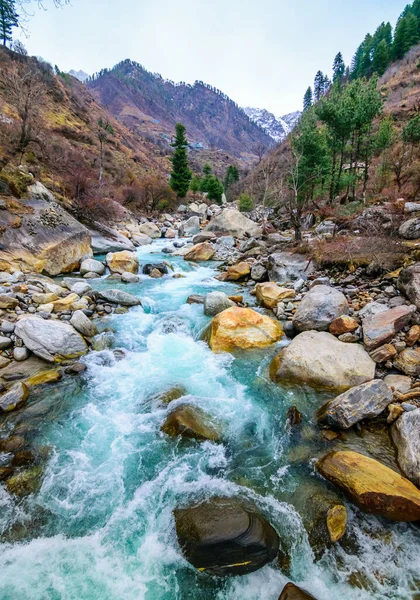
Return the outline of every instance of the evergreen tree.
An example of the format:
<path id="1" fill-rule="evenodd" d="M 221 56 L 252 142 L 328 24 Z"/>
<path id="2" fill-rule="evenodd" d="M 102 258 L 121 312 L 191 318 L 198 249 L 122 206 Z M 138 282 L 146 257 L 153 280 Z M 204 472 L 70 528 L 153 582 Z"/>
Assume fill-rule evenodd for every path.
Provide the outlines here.
<path id="1" fill-rule="evenodd" d="M 190 190 L 194 193 L 196 193 L 200 191 L 201 180 L 199 176 L 196 175 L 192 177 L 192 178 L 190 186 Z"/>
<path id="2" fill-rule="evenodd" d="M 178 197 L 183 198 L 185 197 L 188 191 L 192 177 L 192 174 L 188 166 L 187 149 L 188 142 L 186 136 L 186 129 L 180 122 L 176 126 L 176 133 L 175 140 L 172 145 L 175 149 L 172 159 L 172 164 L 173 166 L 170 181 L 170 187 L 177 193 Z"/>
<path id="3" fill-rule="evenodd" d="M 359 77 L 361 73 L 361 68 L 362 60 L 364 53 L 364 44 L 362 43 L 358 48 L 356 51 L 355 55 L 353 57 L 351 65 L 350 74 L 352 79 L 355 79 Z"/>
<path id="4" fill-rule="evenodd" d="M 203 193 L 207 193 L 208 191 L 209 182 L 212 175 L 212 170 L 211 166 L 207 163 L 206 163 L 203 168 L 204 177 L 201 180 L 200 187 L 200 191 Z"/>
<path id="5" fill-rule="evenodd" d="M 360 73 L 359 75 L 363 77 L 367 77 L 371 75 L 372 60 L 373 40 L 371 34 L 366 34 L 363 44 L 363 54 L 361 60 L 360 69 Z"/>
<path id="6" fill-rule="evenodd" d="M 314 102 L 318 102 L 324 94 L 325 86 L 325 78 L 324 74 L 320 71 L 319 70 L 316 74 L 314 81 Z"/>
<path id="7" fill-rule="evenodd" d="M 15 0 L 0 0 L 0 39 L 5 47 L 7 43 L 12 41 L 12 28 L 19 26 L 19 17 L 15 9 Z"/>
<path id="8" fill-rule="evenodd" d="M 419 29 L 419 22 L 416 16 L 411 12 L 406 16 L 406 52 L 413 46 L 417 44 L 420 40 Z"/>
<path id="9" fill-rule="evenodd" d="M 402 138 L 404 142 L 412 145 L 416 145 L 420 143 L 420 115 L 416 115 L 411 118 L 409 122 L 404 128 L 402 134 Z"/>
<path id="10" fill-rule="evenodd" d="M 238 168 L 234 165 L 230 165 L 227 170 L 226 173 L 224 181 L 224 188 L 226 193 L 228 192 L 229 188 L 239 180 L 239 173 Z"/>
<path id="11" fill-rule="evenodd" d="M 390 54 L 390 50 L 385 40 L 383 38 L 380 42 L 376 48 L 373 56 L 372 65 L 373 72 L 374 72 L 381 76 L 385 71 L 390 62 L 391 55 Z"/>
<path id="12" fill-rule="evenodd" d="M 305 93 L 303 101 L 303 111 L 305 111 L 309 109 L 313 104 L 313 97 L 312 88 L 310 87 L 309 86 Z"/>
<path id="13" fill-rule="evenodd" d="M 214 201 L 219 204 L 223 203 L 222 202 L 222 197 L 224 190 L 223 185 L 219 179 L 215 175 L 210 175 L 208 179 L 207 187 L 208 199 Z"/>
<path id="14" fill-rule="evenodd" d="M 346 69 L 342 54 L 340 51 L 336 56 L 334 60 L 333 67 L 333 80 L 334 84 L 337 81 L 341 81 L 345 73 L 345 69 Z"/>
<path id="15" fill-rule="evenodd" d="M 401 59 L 411 47 L 419 42 L 418 18 L 412 12 L 407 12 L 406 16 L 401 16 L 396 27 L 392 51 L 392 56 L 394 60 Z"/>

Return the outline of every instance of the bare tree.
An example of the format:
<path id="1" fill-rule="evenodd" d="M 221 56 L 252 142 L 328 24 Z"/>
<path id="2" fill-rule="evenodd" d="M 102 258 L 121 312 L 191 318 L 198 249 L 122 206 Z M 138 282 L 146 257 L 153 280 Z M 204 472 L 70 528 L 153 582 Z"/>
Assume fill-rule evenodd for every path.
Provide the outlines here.
<path id="1" fill-rule="evenodd" d="M 114 135 L 114 130 L 112 126 L 108 120 L 103 120 L 101 117 L 98 121 L 98 137 L 100 145 L 100 165 L 99 182 L 102 182 L 103 176 L 104 167 L 105 151 L 105 147 L 108 140 L 109 135 Z"/>
<path id="2" fill-rule="evenodd" d="M 267 151 L 267 146 L 262 143 L 258 143 L 255 148 L 254 150 L 257 157 L 258 157 L 258 161 L 257 165 L 259 165 L 262 161 L 263 158 Z"/>
<path id="3" fill-rule="evenodd" d="M 41 108 L 46 94 L 45 87 L 38 72 L 28 66 L 23 70 L 19 69 L 15 64 L 11 68 L 0 73 L 0 88 L 20 118 L 20 124 L 17 145 L 17 150 L 20 154 L 20 161 L 26 149 L 31 142 L 40 143 L 39 134 L 42 128 Z"/>

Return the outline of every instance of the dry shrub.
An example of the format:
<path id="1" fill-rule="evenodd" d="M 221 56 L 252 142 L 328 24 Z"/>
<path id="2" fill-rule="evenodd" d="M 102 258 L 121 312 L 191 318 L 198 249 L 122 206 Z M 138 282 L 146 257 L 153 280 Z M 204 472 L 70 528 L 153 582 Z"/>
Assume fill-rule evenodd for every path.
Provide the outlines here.
<path id="1" fill-rule="evenodd" d="M 120 198 L 121 204 L 134 212 L 139 212 L 149 214 L 158 211 L 162 211 L 171 209 L 175 207 L 177 198 L 175 194 L 166 181 L 157 177 L 149 177 L 139 181 L 135 181 L 130 185 L 122 188 Z"/>
<path id="2" fill-rule="evenodd" d="M 117 202 L 105 197 L 86 197 L 74 199 L 72 204 L 74 213 L 77 219 L 86 222 L 99 221 L 103 223 L 111 224 L 122 220 L 124 216 L 125 212 L 122 206 Z"/>
<path id="3" fill-rule="evenodd" d="M 374 264 L 382 270 L 387 271 L 394 270 L 403 264 L 405 256 L 405 252 L 404 248 L 399 240 L 382 234 L 382 236 L 377 235 L 356 237 L 338 236 L 331 240 L 324 240 L 317 243 L 314 253 L 314 259 L 319 266 L 325 268 L 337 267 L 345 269 L 352 267 L 366 267 L 371 264 Z"/>

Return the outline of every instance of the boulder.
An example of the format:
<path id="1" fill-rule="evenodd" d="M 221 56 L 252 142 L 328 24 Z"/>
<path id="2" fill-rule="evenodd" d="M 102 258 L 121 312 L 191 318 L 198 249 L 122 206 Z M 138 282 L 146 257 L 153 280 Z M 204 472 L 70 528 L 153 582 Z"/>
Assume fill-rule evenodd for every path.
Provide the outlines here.
<path id="1" fill-rule="evenodd" d="M 3 217 L 8 214 L 15 216 L 19 213 L 19 224 L 0 229 L 0 271 L 10 272 L 17 269 L 26 272 L 39 273 L 44 272 L 50 275 L 56 275 L 73 271 L 78 269 L 81 259 L 91 253 L 91 237 L 88 229 L 80 223 L 68 213 L 57 203 L 37 197 L 13 204 L 13 200 L 6 200 L 7 208 L 1 211 Z"/>
<path id="2" fill-rule="evenodd" d="M 212 321 L 210 333 L 210 340 L 209 344 L 211 349 L 216 352 L 230 351 L 237 349 L 264 348 L 280 340 L 284 335 L 279 322 L 248 308 L 241 308 L 235 306 L 224 311 L 216 316 Z"/>
<path id="3" fill-rule="evenodd" d="M 204 233 L 206 232 L 202 232 L 194 236 L 192 241 L 194 245 L 195 244 L 196 244 L 208 241 L 216 240 L 215 234 L 210 232 Z"/>
<path id="4" fill-rule="evenodd" d="M 416 521 L 420 520 L 420 491 L 409 481 L 388 467 L 373 459 L 352 451 L 340 451 L 327 454 L 317 464 L 317 469 L 324 477 L 343 491 L 347 497 L 365 512 L 388 518 L 392 520 L 405 522 Z"/>
<path id="5" fill-rule="evenodd" d="M 279 539 L 277 533 L 267 521 L 253 509 L 246 507 L 234 498 L 211 498 L 188 508 L 176 509 L 174 513 L 178 540 L 185 557 L 195 568 L 210 575 L 222 576 L 237 575 L 244 575 L 255 571 L 276 558 L 279 548 Z"/>
<path id="6" fill-rule="evenodd" d="M 311 262 L 306 256 L 297 254 L 292 254 L 288 252 L 281 252 L 269 255 L 267 266 L 269 279 L 278 283 L 285 283 L 302 279 L 306 280 L 308 275 L 314 270 Z"/>
<path id="7" fill-rule="evenodd" d="M 401 375 L 388 375 L 384 378 L 384 382 L 391 388 L 400 393 L 404 394 L 408 392 L 411 388 L 411 378 L 407 376 Z"/>
<path id="8" fill-rule="evenodd" d="M 131 238 L 133 242 L 136 246 L 142 246 L 149 245 L 153 242 L 152 238 L 145 234 L 139 233 L 133 233 Z"/>
<path id="9" fill-rule="evenodd" d="M 186 221 L 181 224 L 179 228 L 178 233 L 179 237 L 192 237 L 200 232 L 200 220 L 198 216 L 192 216 Z"/>
<path id="10" fill-rule="evenodd" d="M 272 282 L 267 282 L 265 283 L 258 283 L 256 286 L 256 296 L 258 301 L 266 308 L 272 309 L 277 306 L 278 302 L 288 299 L 295 299 L 296 293 L 293 289 L 283 288 Z"/>
<path id="11" fill-rule="evenodd" d="M 411 319 L 413 314 L 416 310 L 416 306 L 400 306 L 380 313 L 370 318 L 363 319 L 363 333 L 365 345 L 370 351 L 391 341 L 395 335 L 407 325 Z"/>
<path id="12" fill-rule="evenodd" d="M 180 436 L 186 438 L 199 440 L 220 441 L 221 434 L 218 428 L 212 423 L 209 415 L 199 408 L 191 405 L 182 405 L 177 407 L 168 414 L 161 428 L 162 431 L 172 437 Z"/>
<path id="13" fill-rule="evenodd" d="M 293 319 L 293 324 L 296 330 L 300 332 L 313 330 L 322 331 L 327 331 L 332 321 L 343 315 L 347 314 L 349 310 L 348 303 L 344 294 L 328 286 L 322 285 L 318 285 L 311 289 L 305 296 L 299 305 Z"/>
<path id="14" fill-rule="evenodd" d="M 208 242 L 204 242 L 195 245 L 190 248 L 184 255 L 184 260 L 193 261 L 207 261 L 212 259 L 215 255 L 215 251 L 212 245 Z"/>
<path id="15" fill-rule="evenodd" d="M 412 377 L 416 377 L 420 375 L 420 352 L 416 350 L 410 349 L 406 349 L 401 352 L 394 361 L 394 367 L 408 376 Z"/>
<path id="16" fill-rule="evenodd" d="M 360 344 L 348 344 L 340 341 L 329 333 L 311 331 L 302 333 L 295 337 L 289 346 L 281 350 L 279 354 L 274 358 L 270 366 L 270 375 L 274 381 L 286 383 L 303 384 L 322 389 L 344 391 L 374 379 L 375 373 L 375 364 Z"/>
<path id="17" fill-rule="evenodd" d="M 140 280 L 139 276 L 133 273 L 129 272 L 123 272 L 121 276 L 121 281 L 124 283 L 138 283 Z"/>
<path id="18" fill-rule="evenodd" d="M 67 359 L 79 357 L 87 352 L 87 346 L 82 336 L 69 324 L 65 322 L 56 320 L 45 320 L 41 318 L 33 316 L 25 316 L 16 323 L 15 334 L 23 341 L 25 346 L 37 356 L 49 362 L 60 362 Z"/>
<path id="19" fill-rule="evenodd" d="M 77 296 L 81 297 L 88 293 L 88 292 L 92 290 L 92 288 L 88 283 L 84 282 L 76 282 L 72 287 L 70 291 L 74 294 L 79 295 Z"/>
<path id="20" fill-rule="evenodd" d="M 209 316 L 215 316 L 227 309 L 235 306 L 235 303 L 228 298 L 223 292 L 215 291 L 206 295 L 204 299 L 204 313 Z"/>
<path id="21" fill-rule="evenodd" d="M 301 588 L 297 586 L 292 583 L 288 583 L 284 588 L 278 600 L 316 600 L 316 598 L 312 595 Z"/>
<path id="22" fill-rule="evenodd" d="M 347 429 L 364 419 L 370 419 L 375 417 L 385 410 L 385 408 L 393 401 L 393 393 L 389 386 L 381 380 L 374 380 L 355 387 L 354 387 L 326 403 L 320 410 L 318 414 L 319 423 L 340 429 Z"/>
<path id="23" fill-rule="evenodd" d="M 158 271 L 162 274 L 160 275 L 165 275 L 169 273 L 168 268 L 166 264 L 164 263 L 149 263 L 145 265 L 144 265 L 142 270 L 143 274 L 150 276 L 153 271 Z"/>
<path id="24" fill-rule="evenodd" d="M 96 336 L 98 332 L 96 327 L 85 314 L 82 310 L 78 310 L 73 313 L 70 323 L 78 332 L 87 337 L 91 337 Z"/>
<path id="25" fill-rule="evenodd" d="M 29 495 L 38 491 L 41 486 L 43 472 L 41 466 L 36 466 L 20 472 L 7 479 L 5 484 L 9 493 L 20 497 L 24 497 Z"/>
<path id="26" fill-rule="evenodd" d="M 392 438 L 397 450 L 397 457 L 399 466 L 408 479 L 414 483 L 418 487 L 420 487 L 420 409 L 418 408 L 412 411 L 403 413 L 391 427 L 391 432 Z"/>
<path id="27" fill-rule="evenodd" d="M 141 305 L 141 300 L 138 298 L 128 293 L 118 289 L 108 289 L 99 291 L 99 296 L 103 299 L 114 304 L 119 304 L 123 306 L 134 306 Z"/>
<path id="28" fill-rule="evenodd" d="M 134 252 L 126 251 L 121 251 L 123 252 L 108 253 L 106 257 L 106 261 L 111 273 L 117 273 L 121 274 L 127 272 L 137 274 L 139 269 L 139 262 L 137 256 Z"/>
<path id="29" fill-rule="evenodd" d="M 80 273 L 82 277 L 87 273 L 92 272 L 102 276 L 105 271 L 105 265 L 101 262 L 94 259 L 90 258 L 82 261 L 80 268 Z"/>
<path id="30" fill-rule="evenodd" d="M 29 395 L 29 389 L 24 383 L 18 382 L 13 385 L 10 389 L 0 396 L 0 410 L 7 412 L 14 410 L 18 406 L 24 403 L 28 399 Z"/>
<path id="31" fill-rule="evenodd" d="M 410 240 L 416 240 L 420 238 L 420 218 L 412 218 L 401 225 L 399 229 L 399 235 L 405 239 Z"/>
<path id="32" fill-rule="evenodd" d="M 159 228 L 156 224 L 152 223 L 144 223 L 138 227 L 138 232 L 142 234 L 144 234 L 150 238 L 155 239 L 159 238 L 161 237 L 161 233 Z"/>
<path id="33" fill-rule="evenodd" d="M 115 252 L 127 250 L 131 251 L 135 248 L 133 243 L 126 237 L 116 230 L 99 223 L 95 223 L 95 228 L 90 230 L 91 237 L 92 241 L 91 246 L 94 254 L 105 254 L 111 252 Z"/>
<path id="34" fill-rule="evenodd" d="M 52 302 L 54 312 L 60 312 L 73 309 L 72 308 L 75 304 L 80 301 L 80 297 L 77 294 L 71 293 L 69 295 L 63 298 L 60 298 Z"/>
<path id="35" fill-rule="evenodd" d="M 354 318 L 347 315 L 343 315 L 333 320 L 329 327 L 329 332 L 335 336 L 339 336 L 345 333 L 352 333 L 358 329 L 359 323 Z"/>
<path id="36" fill-rule="evenodd" d="M 225 209 L 211 221 L 204 231 L 209 232 L 216 233 L 220 235 L 231 235 L 236 238 L 253 237 L 260 238 L 262 235 L 262 229 L 254 222 L 235 209 Z"/>
<path id="37" fill-rule="evenodd" d="M 263 265 L 259 264 L 254 264 L 251 269 L 251 279 L 252 279 L 257 282 L 261 282 L 267 279 L 267 271 L 265 267 Z"/>
<path id="38" fill-rule="evenodd" d="M 397 287 L 403 295 L 419 309 L 420 309 L 420 264 L 419 262 L 402 270 L 397 281 Z"/>
<path id="39" fill-rule="evenodd" d="M 251 268 L 248 262 L 241 262 L 229 267 L 227 271 L 220 277 L 221 280 L 226 281 L 237 281 L 249 276 L 251 271 Z"/>

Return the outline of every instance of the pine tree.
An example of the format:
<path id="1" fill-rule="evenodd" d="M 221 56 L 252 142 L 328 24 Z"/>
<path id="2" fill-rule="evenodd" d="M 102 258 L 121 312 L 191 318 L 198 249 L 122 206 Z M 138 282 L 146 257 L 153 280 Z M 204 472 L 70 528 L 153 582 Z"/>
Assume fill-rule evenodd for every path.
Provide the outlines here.
<path id="1" fill-rule="evenodd" d="M 393 60 L 397 60 L 402 58 L 411 46 L 408 44 L 408 40 L 414 36 L 413 25 L 412 19 L 409 19 L 409 14 L 399 19 L 396 27 L 392 51 Z"/>
<path id="2" fill-rule="evenodd" d="M 226 173 L 224 181 L 224 188 L 226 192 L 227 193 L 230 187 L 234 184 L 239 180 L 239 173 L 238 168 L 234 165 L 230 165 L 227 170 Z"/>
<path id="3" fill-rule="evenodd" d="M 368 33 L 365 37 L 363 44 L 363 54 L 361 59 L 360 68 L 360 76 L 367 77 L 371 75 L 372 61 L 372 57 L 373 37 Z"/>
<path id="4" fill-rule="evenodd" d="M 351 79 L 355 79 L 359 77 L 361 73 L 361 66 L 362 60 L 364 53 L 364 44 L 362 43 L 358 48 L 356 51 L 355 55 L 353 57 L 350 70 Z"/>
<path id="5" fill-rule="evenodd" d="M 314 102 L 318 102 L 324 94 L 325 82 L 325 78 L 324 74 L 320 71 L 319 70 L 316 74 L 314 81 Z"/>
<path id="6" fill-rule="evenodd" d="M 195 175 L 194 177 L 193 175 L 190 185 L 190 190 L 194 193 L 196 193 L 200 191 L 200 188 L 201 180 L 199 176 Z"/>
<path id="7" fill-rule="evenodd" d="M 411 11 L 406 18 L 406 53 L 412 46 L 417 45 L 420 39 L 419 30 L 419 23 L 417 18 Z"/>
<path id="8" fill-rule="evenodd" d="M 385 40 L 383 39 L 376 48 L 373 56 L 372 65 L 373 72 L 374 72 L 381 76 L 385 71 L 390 61 L 390 51 L 387 44 Z"/>
<path id="9" fill-rule="evenodd" d="M 15 0 L 0 0 L 0 39 L 5 47 L 7 43 L 12 41 L 12 28 L 19 26 L 19 16 L 15 9 Z"/>
<path id="10" fill-rule="evenodd" d="M 333 67 L 333 80 L 334 84 L 337 81 L 341 81 L 344 75 L 346 69 L 342 54 L 340 51 L 336 56 L 334 60 Z"/>
<path id="11" fill-rule="evenodd" d="M 186 129 L 180 122 L 176 126 L 176 133 L 175 140 L 172 145 L 175 149 L 172 159 L 172 164 L 173 166 L 170 181 L 170 185 L 180 198 L 184 198 L 188 191 L 192 177 L 192 174 L 188 166 L 187 149 L 188 142 L 186 136 Z"/>
<path id="12" fill-rule="evenodd" d="M 215 175 L 210 175 L 208 179 L 207 191 L 208 195 L 208 199 L 214 201 L 219 204 L 223 203 L 222 202 L 222 197 L 224 190 L 223 185 L 219 179 Z"/>
<path id="13" fill-rule="evenodd" d="M 308 110 L 313 104 L 313 97 L 312 88 L 309 86 L 305 93 L 303 101 L 303 110 L 304 112 Z"/>

